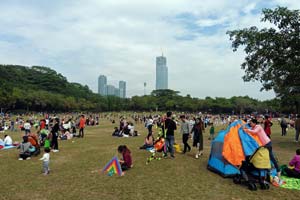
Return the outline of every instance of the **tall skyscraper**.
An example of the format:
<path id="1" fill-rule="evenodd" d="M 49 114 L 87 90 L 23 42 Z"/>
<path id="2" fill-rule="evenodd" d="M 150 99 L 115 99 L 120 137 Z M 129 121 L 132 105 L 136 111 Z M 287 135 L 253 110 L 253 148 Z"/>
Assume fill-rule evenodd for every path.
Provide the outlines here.
<path id="1" fill-rule="evenodd" d="M 101 95 L 106 96 L 107 94 L 107 77 L 103 75 L 100 75 L 98 79 L 98 93 Z"/>
<path id="2" fill-rule="evenodd" d="M 119 97 L 122 98 L 126 98 L 126 82 L 124 81 L 119 81 L 119 90 L 120 94 Z"/>
<path id="3" fill-rule="evenodd" d="M 163 89 L 168 89 L 168 72 L 166 56 L 165 58 L 162 54 L 162 56 L 156 57 L 156 90 Z"/>

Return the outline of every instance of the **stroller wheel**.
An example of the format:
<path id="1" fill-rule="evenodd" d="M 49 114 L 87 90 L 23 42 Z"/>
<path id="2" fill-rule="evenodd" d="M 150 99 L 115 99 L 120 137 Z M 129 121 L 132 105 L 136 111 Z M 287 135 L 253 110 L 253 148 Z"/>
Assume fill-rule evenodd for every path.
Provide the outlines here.
<path id="1" fill-rule="evenodd" d="M 262 190 L 268 190 L 269 188 L 269 184 L 267 183 L 261 183 L 260 186 Z"/>
<path id="2" fill-rule="evenodd" d="M 254 183 L 248 183 L 248 189 L 252 191 L 256 191 L 257 189 L 256 184 Z"/>
<path id="3" fill-rule="evenodd" d="M 235 176 L 233 179 L 233 182 L 236 184 L 241 184 L 241 178 L 239 176 Z"/>

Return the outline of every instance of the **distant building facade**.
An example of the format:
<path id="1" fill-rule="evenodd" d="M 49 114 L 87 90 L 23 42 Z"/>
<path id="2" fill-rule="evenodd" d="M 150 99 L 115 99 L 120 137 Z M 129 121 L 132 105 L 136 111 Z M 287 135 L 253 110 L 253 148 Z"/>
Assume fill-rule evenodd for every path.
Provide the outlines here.
<path id="1" fill-rule="evenodd" d="M 168 89 L 168 74 L 167 61 L 166 57 L 162 56 L 156 57 L 156 90 L 163 89 Z"/>
<path id="2" fill-rule="evenodd" d="M 126 82 L 124 81 L 119 81 L 119 88 L 120 98 L 126 98 Z"/>
<path id="3" fill-rule="evenodd" d="M 112 85 L 107 85 L 107 96 L 115 96 L 116 92 L 115 90 L 117 89 Z"/>
<path id="4" fill-rule="evenodd" d="M 119 81 L 119 88 L 116 87 L 112 85 L 108 85 L 107 82 L 107 77 L 104 75 L 100 75 L 98 79 L 98 93 L 103 96 L 116 96 L 122 98 L 126 98 L 126 82 L 124 81 Z"/>
<path id="5" fill-rule="evenodd" d="M 107 94 L 107 77 L 103 75 L 100 75 L 98 79 L 98 94 L 103 95 L 101 96 L 106 96 Z"/>

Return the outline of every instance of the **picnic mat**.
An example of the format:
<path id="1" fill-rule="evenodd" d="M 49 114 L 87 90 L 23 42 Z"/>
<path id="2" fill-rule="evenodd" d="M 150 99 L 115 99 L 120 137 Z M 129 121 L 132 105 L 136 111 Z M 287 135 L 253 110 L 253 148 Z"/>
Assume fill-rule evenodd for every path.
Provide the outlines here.
<path id="1" fill-rule="evenodd" d="M 17 147 L 12 145 L 10 146 L 6 146 L 0 150 L 12 149 L 10 148 L 14 148 Z"/>
<path id="2" fill-rule="evenodd" d="M 281 176 L 280 178 L 287 183 L 280 186 L 280 187 L 288 189 L 291 189 L 300 190 L 300 179 L 292 178 L 285 176 Z"/>

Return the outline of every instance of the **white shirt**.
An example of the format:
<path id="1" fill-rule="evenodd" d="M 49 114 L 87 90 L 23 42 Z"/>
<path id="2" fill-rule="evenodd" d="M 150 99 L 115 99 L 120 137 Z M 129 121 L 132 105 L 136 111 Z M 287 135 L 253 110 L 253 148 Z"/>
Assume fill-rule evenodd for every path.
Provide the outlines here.
<path id="1" fill-rule="evenodd" d="M 41 158 L 38 160 L 43 160 L 45 162 L 49 162 L 50 158 L 50 154 L 48 153 L 44 153 L 42 158 Z"/>
<path id="2" fill-rule="evenodd" d="M 30 130 L 31 126 L 30 123 L 26 122 L 25 124 L 24 122 L 24 129 L 29 130 Z"/>
<path id="3" fill-rule="evenodd" d="M 12 138 L 10 136 L 6 136 L 4 140 L 4 144 L 7 145 L 12 145 Z"/>
<path id="4" fill-rule="evenodd" d="M 128 125 L 128 129 L 129 129 L 131 134 L 135 133 L 134 132 L 134 126 Z"/>

